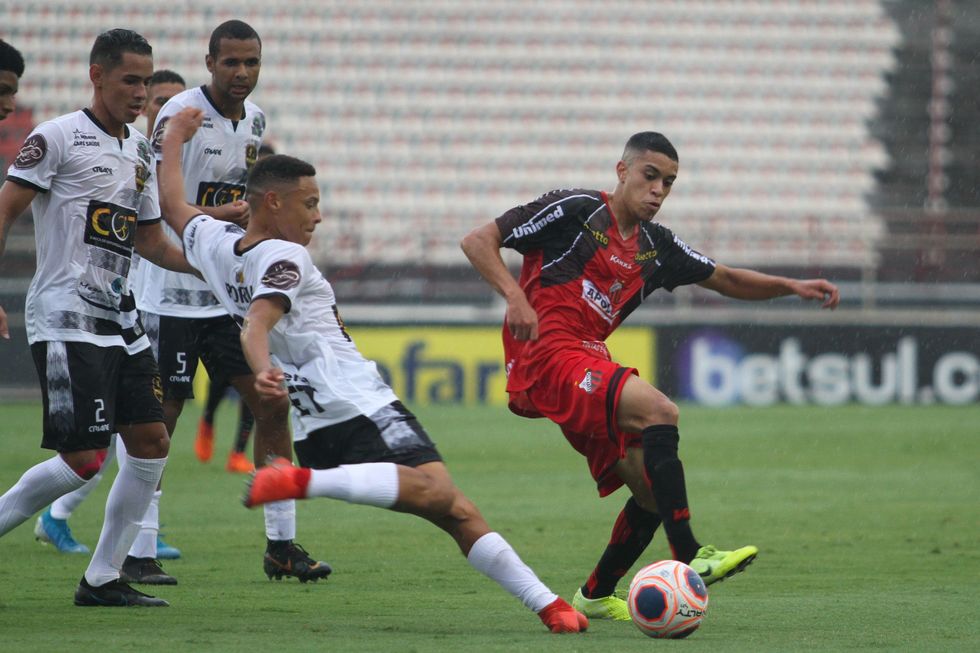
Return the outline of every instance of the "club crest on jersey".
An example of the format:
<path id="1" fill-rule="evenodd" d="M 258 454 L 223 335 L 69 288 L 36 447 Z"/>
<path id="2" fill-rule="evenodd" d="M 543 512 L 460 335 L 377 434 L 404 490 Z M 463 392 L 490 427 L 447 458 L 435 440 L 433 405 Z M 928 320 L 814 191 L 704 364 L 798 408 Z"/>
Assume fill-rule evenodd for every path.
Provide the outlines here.
<path id="1" fill-rule="evenodd" d="M 603 376 L 601 371 L 597 370 L 593 370 L 586 368 L 584 377 L 577 385 L 577 387 L 583 390 L 588 394 L 592 394 L 601 385 Z"/>
<path id="2" fill-rule="evenodd" d="M 165 130 L 166 123 L 169 121 L 170 117 L 161 118 L 156 124 L 151 139 L 153 151 L 159 153 L 162 151 L 162 142 Z"/>
<path id="3" fill-rule="evenodd" d="M 609 292 L 609 296 L 613 304 L 618 304 L 620 300 L 621 292 L 624 286 L 618 279 L 610 287 Z"/>
<path id="4" fill-rule="evenodd" d="M 245 147 L 245 160 L 247 169 L 251 169 L 257 161 L 258 157 L 258 149 L 254 143 L 248 143 Z"/>
<path id="5" fill-rule="evenodd" d="M 252 135 L 257 137 L 261 137 L 266 127 L 266 123 L 265 119 L 263 115 L 255 115 L 252 122 L 251 131 Z"/>
<path id="6" fill-rule="evenodd" d="M 38 165 L 45 156 L 47 149 L 47 144 L 43 135 L 37 133 L 28 137 L 23 144 L 14 162 L 14 167 L 23 170 L 32 168 Z"/>
<path id="7" fill-rule="evenodd" d="M 137 194 L 141 194 L 144 190 L 150 175 L 149 168 L 141 162 L 135 165 L 135 176 L 136 190 Z"/>
<path id="8" fill-rule="evenodd" d="M 297 265 L 291 261 L 286 260 L 282 260 L 274 263 L 268 267 L 261 280 L 262 285 L 278 289 L 284 290 L 292 288 L 298 285 L 301 277 L 299 269 Z"/>
<path id="9" fill-rule="evenodd" d="M 588 279 L 583 279 L 582 286 L 582 297 L 588 306 L 598 313 L 603 319 L 612 324 L 620 311 L 614 308 L 614 301 L 606 294 L 602 292 Z M 622 286 L 621 284 L 617 290 L 621 290 Z"/>

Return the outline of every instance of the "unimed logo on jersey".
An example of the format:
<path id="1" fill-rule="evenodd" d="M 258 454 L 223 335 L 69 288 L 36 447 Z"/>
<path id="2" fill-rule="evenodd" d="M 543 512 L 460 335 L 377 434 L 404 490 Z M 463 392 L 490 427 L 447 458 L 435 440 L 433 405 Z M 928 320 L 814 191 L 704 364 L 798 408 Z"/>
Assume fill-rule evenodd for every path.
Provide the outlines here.
<path id="1" fill-rule="evenodd" d="M 125 257 L 131 257 L 135 239 L 137 215 L 133 210 L 106 202 L 91 200 L 88 205 L 84 238 L 84 243 L 108 250 Z"/>
<path id="2" fill-rule="evenodd" d="M 553 211 L 540 217 L 536 217 L 529 222 L 514 228 L 511 232 L 516 239 L 526 235 L 530 235 L 539 231 L 548 224 L 557 220 L 564 216 L 563 206 L 559 205 Z"/>

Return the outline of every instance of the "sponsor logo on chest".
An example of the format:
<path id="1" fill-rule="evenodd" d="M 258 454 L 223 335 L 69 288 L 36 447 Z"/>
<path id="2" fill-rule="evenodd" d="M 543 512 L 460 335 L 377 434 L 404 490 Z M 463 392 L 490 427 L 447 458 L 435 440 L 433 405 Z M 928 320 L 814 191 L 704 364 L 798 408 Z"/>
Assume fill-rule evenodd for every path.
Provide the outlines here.
<path id="1" fill-rule="evenodd" d="M 582 286 L 582 297 L 588 306 L 599 314 L 603 319 L 612 324 L 619 312 L 610 296 L 600 290 L 589 279 L 583 279 Z M 618 293 L 622 286 L 620 283 L 618 288 L 614 287 L 614 291 Z"/>

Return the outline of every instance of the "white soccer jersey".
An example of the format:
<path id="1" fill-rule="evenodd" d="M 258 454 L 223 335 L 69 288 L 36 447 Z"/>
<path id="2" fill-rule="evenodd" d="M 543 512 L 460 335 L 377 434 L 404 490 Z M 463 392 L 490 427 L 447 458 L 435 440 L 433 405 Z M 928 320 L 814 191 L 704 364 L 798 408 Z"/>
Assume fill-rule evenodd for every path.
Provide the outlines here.
<path id="1" fill-rule="evenodd" d="M 128 281 L 137 225 L 157 222 L 160 218 L 155 170 L 147 137 L 130 128 L 122 141 L 107 133 L 92 113 L 84 109 L 41 124 L 29 135 L 8 172 L 8 180 L 39 191 L 32 203 L 35 226 L 37 269 L 27 294 L 25 309 L 27 335 L 30 343 L 45 341 L 80 341 L 102 346 L 124 346 L 132 354 L 150 345 L 138 322 L 134 298 Z"/>
<path id="2" fill-rule="evenodd" d="M 246 99 L 242 120 L 233 121 L 221 116 L 203 86 L 186 90 L 172 97 L 159 112 L 152 139 L 153 148 L 159 162 L 162 136 L 168 119 L 186 107 L 196 107 L 204 112 L 202 127 L 182 148 L 182 165 L 187 201 L 198 206 L 217 206 L 244 198 L 248 171 L 256 161 L 266 123 L 264 113 L 253 103 Z M 174 272 L 145 262 L 139 267 L 137 304 L 141 310 L 168 316 L 200 318 L 220 316 L 226 313 L 205 283 L 193 275 Z M 179 244 L 176 234 L 165 225 L 165 231 Z"/>
<path id="3" fill-rule="evenodd" d="M 199 215 L 187 225 L 183 235 L 185 254 L 191 264 L 200 271 L 225 309 L 240 323 L 254 298 L 279 295 L 286 301 L 287 312 L 270 333 L 269 344 L 276 364 L 284 371 L 293 411 L 294 440 L 303 440 L 311 431 L 361 415 L 371 415 L 398 398 L 382 379 L 375 363 L 364 358 L 357 349 L 340 319 L 332 287 L 315 266 L 305 247 L 282 240 L 266 240 L 236 254 L 236 245 L 244 233 L 239 227 Z"/>

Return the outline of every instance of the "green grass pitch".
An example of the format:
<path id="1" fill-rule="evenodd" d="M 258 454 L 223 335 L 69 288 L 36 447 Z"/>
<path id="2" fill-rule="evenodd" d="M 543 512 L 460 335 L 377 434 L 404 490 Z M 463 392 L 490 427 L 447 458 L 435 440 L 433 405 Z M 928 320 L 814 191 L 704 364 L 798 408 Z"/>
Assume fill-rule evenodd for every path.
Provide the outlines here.
<path id="1" fill-rule="evenodd" d="M 691 651 L 980 651 L 980 407 L 890 407 L 682 409 L 682 445 L 695 531 L 703 542 L 726 548 L 752 543 L 761 548 L 758 560 L 744 573 L 710 588 L 710 610 L 699 632 L 680 642 L 650 641 L 629 623 L 594 622 L 586 635 L 549 635 L 533 614 L 467 565 L 447 536 L 418 518 L 321 499 L 298 503 L 298 541 L 336 568 L 328 582 L 267 581 L 260 568 L 264 540 L 262 510 L 248 511 L 237 502 L 245 481 L 222 470 L 237 409 L 228 403 L 222 409 L 215 461 L 205 467 L 191 453 L 197 409 L 189 407 L 175 440 L 165 478 L 161 512 L 166 539 L 184 550 L 184 558 L 164 564 L 181 584 L 153 592 L 173 603 L 167 609 L 83 609 L 72 606 L 72 592 L 87 563 L 87 556 L 66 556 L 33 541 L 32 519 L 0 539 L 0 650 L 9 651 L 477 651 L 648 651 L 654 648 Z M 550 587 L 569 599 L 600 555 L 625 494 L 598 500 L 583 462 L 548 422 L 519 419 L 498 408 L 418 408 L 419 416 L 440 447 L 458 484 Z M 10 487 L 27 467 L 47 456 L 39 447 L 40 407 L 35 404 L 0 404 L 0 492 Z M 108 488 L 107 481 L 71 519 L 76 538 L 94 547 Z M 659 532 L 641 564 L 668 557 L 664 535 Z"/>

